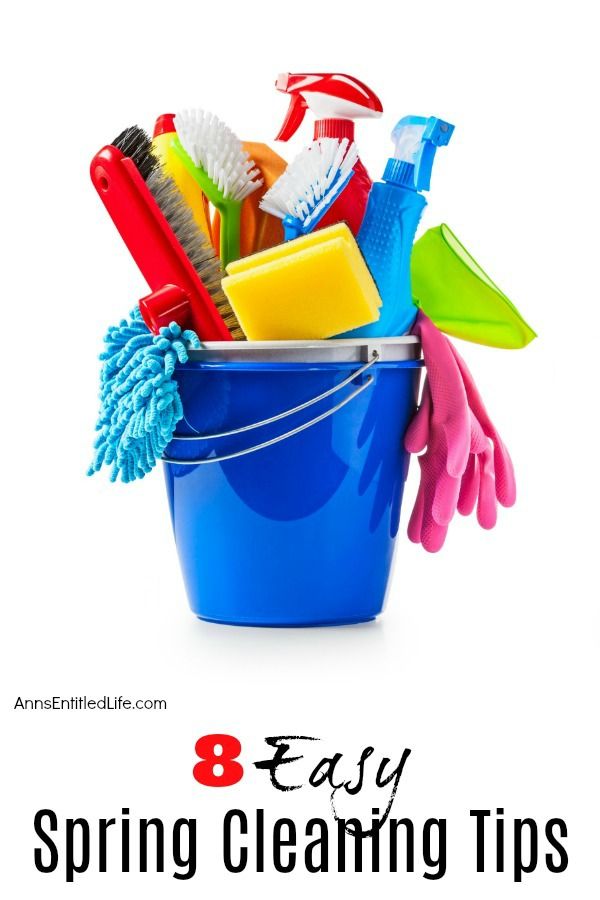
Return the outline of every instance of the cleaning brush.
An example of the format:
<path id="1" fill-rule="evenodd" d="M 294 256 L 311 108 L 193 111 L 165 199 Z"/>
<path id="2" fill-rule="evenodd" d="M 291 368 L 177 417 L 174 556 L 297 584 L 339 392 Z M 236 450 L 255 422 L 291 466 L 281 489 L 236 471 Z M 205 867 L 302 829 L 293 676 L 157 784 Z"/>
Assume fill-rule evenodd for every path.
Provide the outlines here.
<path id="1" fill-rule="evenodd" d="M 192 328 L 202 340 L 227 340 L 245 337 L 220 286 L 223 272 L 210 243 L 198 227 L 190 210 L 175 184 L 164 172 L 152 150 L 149 136 L 140 127 L 132 126 L 121 132 L 111 145 L 104 147 L 92 160 L 91 177 L 96 189 L 153 293 L 139 302 L 145 322 L 154 334 L 175 320 L 182 328 Z"/>
<path id="2" fill-rule="evenodd" d="M 104 465 L 112 466 L 111 479 L 127 482 L 143 477 L 151 471 L 169 443 L 183 411 L 174 374 L 176 362 L 186 363 L 189 349 L 201 347 L 197 332 L 184 326 L 191 322 L 204 338 L 231 339 L 230 328 L 235 336 L 244 337 L 221 287 L 222 272 L 220 264 L 172 180 L 166 176 L 151 151 L 150 139 L 137 125 L 127 129 L 95 156 L 91 166 L 91 179 L 131 253 L 154 292 L 142 301 L 129 317 L 107 331 L 102 359 L 100 403 L 94 458 L 88 474 L 96 472 Z"/>
<path id="3" fill-rule="evenodd" d="M 262 209 L 283 220 L 284 234 L 286 240 L 306 234 L 313 230 L 346 186 L 353 175 L 358 156 L 354 142 L 350 143 L 346 137 L 340 141 L 336 138 L 322 138 L 313 142 L 292 161 L 282 175 L 264 195 L 260 202 Z"/>
<path id="4" fill-rule="evenodd" d="M 179 141 L 174 141 L 173 148 L 208 199 L 219 212 L 221 220 L 220 247 L 221 260 L 224 266 L 240 257 L 240 227 L 241 207 L 243 200 L 260 187 L 263 183 L 260 172 L 236 135 L 216 116 L 202 110 L 189 110 L 176 114 L 175 125 Z"/>

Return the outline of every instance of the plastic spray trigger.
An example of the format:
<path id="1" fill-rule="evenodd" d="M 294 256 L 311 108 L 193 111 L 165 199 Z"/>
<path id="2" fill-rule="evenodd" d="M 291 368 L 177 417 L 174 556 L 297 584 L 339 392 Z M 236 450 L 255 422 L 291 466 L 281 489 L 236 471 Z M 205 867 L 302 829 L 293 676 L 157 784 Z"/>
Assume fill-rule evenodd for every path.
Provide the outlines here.
<path id="1" fill-rule="evenodd" d="M 285 119 L 276 139 L 286 141 L 292 137 L 302 122 L 308 107 L 316 116 L 314 138 L 327 137 L 347 137 L 353 139 L 353 126 L 348 124 L 357 118 L 368 118 L 377 117 L 382 114 L 383 108 L 378 97 L 367 85 L 350 75 L 339 73 L 287 73 L 278 74 L 275 84 L 277 90 L 290 96 L 290 103 Z M 327 131 L 326 120 L 336 120 L 336 125 L 333 131 Z M 346 129 L 342 134 L 338 133 L 342 122 L 346 121 Z"/>
<path id="2" fill-rule="evenodd" d="M 410 181 L 409 186 L 418 191 L 429 190 L 433 163 L 437 147 L 448 145 L 454 130 L 454 125 L 436 117 L 404 116 L 397 124 L 392 132 L 392 139 L 395 144 L 395 159 L 407 165 L 402 167 L 402 182 Z"/>

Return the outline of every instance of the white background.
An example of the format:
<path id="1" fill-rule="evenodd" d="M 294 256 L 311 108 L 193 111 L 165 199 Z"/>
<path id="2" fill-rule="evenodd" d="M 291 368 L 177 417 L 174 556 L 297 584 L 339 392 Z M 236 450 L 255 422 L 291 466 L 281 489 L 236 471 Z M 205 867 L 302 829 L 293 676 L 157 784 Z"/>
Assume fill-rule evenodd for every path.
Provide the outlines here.
<path id="1" fill-rule="evenodd" d="M 476 874 L 471 808 L 503 806 L 508 818 L 567 819 L 570 866 L 563 876 L 538 871 L 526 879 L 529 898 L 597 897 L 598 820 L 597 381 L 598 140 L 594 29 L 590 3 L 301 3 L 23 3 L 4 10 L 2 26 L 3 319 L 2 360 L 3 669 L 2 882 L 11 897 L 198 896 L 329 896 L 332 889 L 350 896 L 512 897 L 522 890 L 507 873 Z M 196 621 L 188 610 L 174 548 L 161 473 L 129 486 L 110 485 L 105 475 L 85 479 L 97 407 L 98 349 L 105 326 L 118 320 L 147 289 L 88 181 L 92 153 L 132 121 L 151 129 L 156 114 L 191 105 L 215 110 L 245 139 L 272 141 L 287 106 L 272 84 L 278 71 L 350 71 L 374 87 L 384 102 L 384 118 L 358 125 L 361 155 L 376 178 L 384 167 L 392 124 L 404 113 L 437 114 L 457 124 L 453 144 L 438 155 L 424 228 L 446 220 L 541 335 L 526 350 L 511 353 L 466 345 L 461 347 L 515 459 L 519 501 L 488 534 L 471 519 L 455 521 L 444 551 L 433 557 L 409 543 L 404 532 L 416 486 L 416 466 L 409 477 L 397 563 L 387 610 L 377 623 L 345 629 L 290 631 L 225 628 Z M 220 823 L 226 808 L 265 806 L 268 817 L 328 815 L 323 790 L 277 795 L 250 763 L 263 755 L 262 737 L 291 732 L 321 736 L 324 749 L 348 753 L 348 774 L 364 744 L 394 758 L 412 748 L 395 809 L 420 825 L 429 816 L 448 817 L 448 873 L 438 883 L 407 874 L 227 875 L 220 860 Z M 62 873 L 39 875 L 33 866 L 33 814 L 42 807 L 91 820 L 118 815 L 124 805 L 136 816 L 198 816 L 202 833 L 200 872 L 190 883 L 155 875 L 88 874 L 66 889 Z M 249 775 L 239 787 L 221 791 L 203 789 L 192 780 L 195 738 L 213 730 L 239 735 Z M 13 712 L 15 698 L 55 695 L 166 697 L 168 712 Z M 292 154 L 311 136 L 309 124 L 283 153 Z"/>

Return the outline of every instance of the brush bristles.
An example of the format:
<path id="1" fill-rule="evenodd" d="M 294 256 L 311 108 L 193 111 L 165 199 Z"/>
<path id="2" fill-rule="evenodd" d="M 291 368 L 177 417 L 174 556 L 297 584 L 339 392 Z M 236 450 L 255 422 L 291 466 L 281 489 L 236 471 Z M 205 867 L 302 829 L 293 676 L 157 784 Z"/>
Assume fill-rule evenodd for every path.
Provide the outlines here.
<path id="1" fill-rule="evenodd" d="M 279 218 L 283 218 L 289 215 L 306 224 L 319 212 L 335 198 L 348 179 L 358 157 L 356 146 L 345 138 L 340 141 L 336 138 L 321 138 L 304 149 L 288 166 L 282 175 L 264 195 L 259 204 L 261 209 Z"/>
<path id="2" fill-rule="evenodd" d="M 132 159 L 174 234 L 198 275 L 234 339 L 244 339 L 245 335 L 221 287 L 221 281 L 224 274 L 214 250 L 196 224 L 192 212 L 175 184 L 164 172 L 152 149 L 152 141 L 146 132 L 138 126 L 130 126 L 122 131 L 112 143 L 126 156 Z"/>
<path id="3" fill-rule="evenodd" d="M 220 262 L 213 249 L 196 223 L 189 207 L 172 179 L 165 174 L 161 167 L 157 166 L 151 172 L 147 180 L 148 187 L 175 236 L 181 245 L 234 339 L 238 340 L 246 338 L 234 313 L 221 287 L 221 281 L 224 275 Z"/>
<path id="4" fill-rule="evenodd" d="M 175 115 L 175 125 L 178 136 L 184 149 L 196 166 L 202 168 L 226 198 L 240 202 L 260 187 L 264 183 L 254 162 L 244 150 L 241 141 L 217 116 L 202 110 L 187 110 Z"/>
<path id="5" fill-rule="evenodd" d="M 152 141 L 146 132 L 136 124 L 125 129 L 113 140 L 112 145 L 118 149 L 126 156 L 132 159 L 143 178 L 145 182 L 160 163 L 152 151 Z"/>

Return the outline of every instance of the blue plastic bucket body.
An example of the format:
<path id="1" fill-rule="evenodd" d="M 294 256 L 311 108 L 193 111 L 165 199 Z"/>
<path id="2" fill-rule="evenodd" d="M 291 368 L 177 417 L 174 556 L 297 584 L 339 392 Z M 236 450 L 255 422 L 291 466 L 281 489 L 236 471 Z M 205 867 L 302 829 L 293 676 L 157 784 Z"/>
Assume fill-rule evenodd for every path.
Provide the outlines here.
<path id="1" fill-rule="evenodd" d="M 408 456 L 403 447 L 403 435 L 416 406 L 421 361 L 412 359 L 376 363 L 370 371 L 374 381 L 341 409 L 311 427 L 270 447 L 224 462 L 191 466 L 166 463 L 164 467 L 174 534 L 192 612 L 203 619 L 230 624 L 276 626 L 306 626 L 344 624 L 370 620 L 382 611 L 394 554 L 404 484 L 408 468 Z M 200 362 L 191 360 L 175 372 L 186 417 L 178 426 L 178 434 L 215 433 L 230 430 L 276 415 L 334 387 L 357 368 L 356 363 L 340 362 Z M 331 397 L 308 409 L 255 431 L 209 441 L 173 441 L 166 452 L 170 458 L 195 459 L 232 453 L 289 431 L 334 405 Z M 350 392 L 368 376 L 363 375 L 344 390 Z"/>

